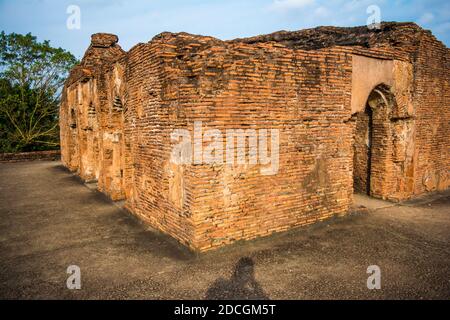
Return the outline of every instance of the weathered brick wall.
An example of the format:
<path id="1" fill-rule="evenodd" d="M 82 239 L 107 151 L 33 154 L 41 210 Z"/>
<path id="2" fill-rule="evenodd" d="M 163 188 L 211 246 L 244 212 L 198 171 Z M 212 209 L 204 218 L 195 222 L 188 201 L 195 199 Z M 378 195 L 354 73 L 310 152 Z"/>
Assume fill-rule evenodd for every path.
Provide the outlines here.
<path id="1" fill-rule="evenodd" d="M 344 123 L 350 112 L 351 56 L 344 50 L 336 49 L 317 52 L 296 51 L 271 44 L 251 45 L 226 43 L 205 37 L 163 34 L 149 44 L 139 45 L 129 51 L 127 74 L 128 97 L 124 132 L 128 157 L 125 181 L 129 181 L 128 208 L 154 226 L 166 232 L 195 249 L 205 250 L 241 239 L 248 239 L 316 221 L 338 214 L 345 214 L 351 201 L 351 143 L 352 127 Z M 208 165 L 202 164 L 178 166 L 170 162 L 172 146 L 170 135 L 174 129 L 186 128 L 192 132 L 194 121 L 202 121 L 204 129 L 213 128 L 225 133 L 227 129 L 280 129 L 280 172 L 273 176 L 261 176 L 260 166 L 238 165 Z"/>
<path id="2" fill-rule="evenodd" d="M 184 244 L 193 247 L 194 229 L 190 212 L 192 199 L 189 178 L 183 167 L 178 167 L 170 163 L 171 146 L 170 137 L 172 130 L 184 122 L 193 120 L 171 115 L 171 110 L 183 111 L 177 102 L 179 97 L 171 91 L 172 85 L 177 87 L 180 70 L 172 66 L 171 62 L 176 58 L 170 52 L 173 45 L 162 40 L 156 39 L 148 44 L 140 44 L 129 51 L 127 63 L 127 109 L 125 113 L 124 133 L 125 137 L 125 191 L 127 195 L 127 207 L 134 213 L 155 227 L 170 234 Z"/>
<path id="3" fill-rule="evenodd" d="M 415 78 L 413 94 L 416 111 L 416 127 L 415 142 L 416 148 L 415 161 L 415 184 L 414 193 L 418 195 L 430 191 L 447 189 L 450 185 L 449 173 L 450 167 L 450 151 L 449 147 L 450 133 L 450 50 L 428 33 L 424 33 L 420 39 L 417 52 L 414 57 L 414 68 Z"/>
<path id="4" fill-rule="evenodd" d="M 179 103 L 186 117 L 202 121 L 205 129 L 210 128 L 219 129 L 223 134 L 228 129 L 280 129 L 280 155 L 279 172 L 272 176 L 262 176 L 259 166 L 225 164 L 221 166 L 199 165 L 191 167 L 195 185 L 192 211 L 195 227 L 195 247 L 200 250 L 206 250 L 242 239 L 249 239 L 325 219 L 334 215 L 345 214 L 351 201 L 351 128 L 344 123 L 350 111 L 351 67 L 351 56 L 336 49 L 317 52 L 296 51 L 272 44 L 250 45 L 238 43 L 216 45 L 201 52 L 198 64 L 204 65 L 199 74 L 192 79 L 198 81 L 198 86 L 179 87 Z"/>
<path id="5" fill-rule="evenodd" d="M 369 31 L 366 27 L 343 28 L 331 27 L 322 27 L 294 32 L 282 32 L 245 39 L 233 40 L 252 44 L 273 41 L 283 44 L 290 48 L 315 49 L 339 45 L 348 47 L 353 53 L 384 59 L 388 58 L 411 63 L 413 67 L 412 84 L 409 89 L 402 92 L 395 92 L 395 109 L 390 117 L 390 127 L 386 131 L 393 143 L 390 147 L 389 161 L 384 160 L 384 183 L 378 185 L 381 197 L 394 200 L 401 200 L 435 190 L 443 190 L 449 187 L 449 154 L 448 143 L 450 118 L 449 117 L 449 50 L 429 32 L 412 23 L 383 23 L 380 30 Z M 396 83 L 404 81 L 400 75 L 396 80 L 391 91 L 395 91 Z M 398 75 L 406 73 L 395 71 Z"/>
<path id="6" fill-rule="evenodd" d="M 61 109 L 61 134 L 63 162 L 86 179 L 97 179 L 100 190 L 117 199 L 125 198 L 127 208 L 142 219 L 194 249 L 204 251 L 242 239 L 251 239 L 346 213 L 353 200 L 354 176 L 360 176 L 367 161 L 354 152 L 365 143 L 360 133 L 369 125 L 359 120 L 367 104 L 373 111 L 373 125 L 370 187 L 372 196 L 394 200 L 401 200 L 424 192 L 448 187 L 448 158 L 449 114 L 448 80 L 449 51 L 428 33 L 413 24 L 383 24 L 381 31 L 369 31 L 365 28 L 321 28 L 224 42 L 210 37 L 164 33 L 145 44 L 139 44 L 125 54 L 116 43 L 118 39 L 112 35 L 96 34 L 80 66 L 74 69 L 64 91 Z M 279 170 L 273 175 L 262 175 L 265 165 L 196 163 L 177 165 L 170 160 L 175 141 L 170 140 L 175 129 L 188 129 L 193 137 L 194 123 L 201 121 L 204 130 L 215 129 L 222 133 L 221 144 L 226 145 L 226 129 L 259 130 L 279 129 Z M 390 63 L 373 63 L 372 71 L 382 64 L 385 71 L 376 77 L 369 74 L 374 86 L 355 93 L 354 74 L 365 70 L 354 70 L 356 55 Z M 360 94 L 366 101 L 355 109 L 355 94 Z M 365 181 L 361 180 L 357 188 L 363 189 Z M 202 147 L 208 147 L 209 143 L 203 140 Z"/>
<path id="7" fill-rule="evenodd" d="M 108 194 L 113 200 L 124 199 L 123 181 L 122 177 L 123 157 L 121 152 L 123 128 L 120 124 L 123 117 L 122 111 L 115 106 L 115 97 L 123 95 L 124 88 L 117 85 L 117 79 L 124 76 L 118 72 L 110 72 L 114 63 L 124 57 L 124 52 L 117 44 L 118 36 L 107 34 L 94 34 L 92 38 L 91 44 L 79 66 L 73 69 L 63 91 L 60 115 L 62 161 L 70 170 L 75 171 L 86 181 L 98 181 L 99 190 Z"/>
<path id="8" fill-rule="evenodd" d="M 4 163 L 11 162 L 33 161 L 38 160 L 50 160 L 54 161 L 60 159 L 61 153 L 58 149 L 53 151 L 40 151 L 34 152 L 12 153 L 0 153 L 0 162 Z"/>
<path id="9" fill-rule="evenodd" d="M 100 95 L 102 101 L 102 105 L 105 111 L 101 112 L 102 134 L 100 138 L 100 170 L 98 178 L 98 189 L 107 194 L 114 200 L 120 200 L 125 199 L 124 175 L 125 167 L 125 163 L 124 150 L 125 146 L 124 135 L 124 122 L 126 102 L 126 98 L 125 89 L 126 85 L 125 80 L 125 71 L 126 65 L 125 56 L 113 63 L 106 66 L 102 75 L 102 89 Z"/>

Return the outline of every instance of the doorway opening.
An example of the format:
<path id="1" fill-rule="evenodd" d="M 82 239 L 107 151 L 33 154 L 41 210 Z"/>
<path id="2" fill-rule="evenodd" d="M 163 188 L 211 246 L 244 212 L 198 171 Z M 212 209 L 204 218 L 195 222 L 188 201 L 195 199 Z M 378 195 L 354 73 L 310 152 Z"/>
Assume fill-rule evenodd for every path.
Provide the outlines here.
<path id="1" fill-rule="evenodd" d="M 356 121 L 355 125 L 354 138 L 353 180 L 354 193 L 364 194 L 373 197 L 380 198 L 384 198 L 388 196 L 389 163 L 392 163 L 392 150 L 393 150 L 391 118 L 395 104 L 395 97 L 388 86 L 381 84 L 374 88 L 369 95 L 364 110 L 354 115 Z"/>
<path id="2" fill-rule="evenodd" d="M 356 129 L 354 147 L 353 173 L 354 177 L 353 184 L 355 193 L 362 193 L 370 196 L 371 165 L 372 163 L 373 125 L 373 112 L 369 104 L 367 104 L 364 111 L 357 114 L 356 117 Z"/>

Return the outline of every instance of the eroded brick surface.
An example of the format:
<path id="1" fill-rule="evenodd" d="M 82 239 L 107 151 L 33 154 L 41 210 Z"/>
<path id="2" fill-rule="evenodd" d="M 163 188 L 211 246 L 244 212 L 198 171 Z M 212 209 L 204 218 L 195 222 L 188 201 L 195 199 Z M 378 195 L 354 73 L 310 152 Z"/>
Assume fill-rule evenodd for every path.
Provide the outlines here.
<path id="1" fill-rule="evenodd" d="M 449 149 L 449 50 L 430 33 L 413 24 L 384 23 L 379 31 L 365 28 L 320 28 L 226 41 L 183 33 L 162 33 L 147 43 L 135 45 L 128 53 L 120 48 L 114 35 L 96 34 L 80 65 L 73 69 L 64 89 L 61 107 L 61 131 L 62 159 L 65 165 L 86 180 L 97 180 L 99 189 L 115 200 L 124 199 L 129 210 L 153 226 L 169 234 L 193 249 L 204 251 L 243 239 L 250 239 L 347 213 L 353 198 L 354 187 L 375 197 L 399 201 L 431 191 L 448 189 Z M 225 133 L 227 129 L 279 129 L 279 171 L 273 175 L 261 175 L 261 165 L 212 165 L 201 163 L 178 165 L 171 162 L 172 141 L 171 134 L 175 129 L 187 129 L 192 132 L 195 121 L 202 121 L 203 129 L 217 129 Z M 371 119 L 363 114 L 369 107 Z"/>

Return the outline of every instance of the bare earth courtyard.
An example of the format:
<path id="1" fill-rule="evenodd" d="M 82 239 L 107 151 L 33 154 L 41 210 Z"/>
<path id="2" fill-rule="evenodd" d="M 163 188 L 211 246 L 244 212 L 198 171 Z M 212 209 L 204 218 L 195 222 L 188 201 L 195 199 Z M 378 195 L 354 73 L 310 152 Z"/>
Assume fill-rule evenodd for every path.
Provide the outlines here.
<path id="1" fill-rule="evenodd" d="M 211 298 L 288 299 L 450 299 L 450 192 L 440 193 L 400 204 L 396 204 L 358 197 L 358 203 L 364 204 L 368 210 L 340 218 L 245 243 L 240 243 L 200 255 L 193 254 L 170 238 L 150 229 L 98 192 L 83 185 L 80 180 L 63 168 L 59 162 L 32 162 L 0 165 L 0 298 L 79 299 L 195 299 Z M 70 264 L 81 267 L 82 290 L 70 290 L 66 288 L 67 268 Z M 382 290 L 367 290 L 367 267 L 371 265 L 377 265 L 381 268 Z"/>

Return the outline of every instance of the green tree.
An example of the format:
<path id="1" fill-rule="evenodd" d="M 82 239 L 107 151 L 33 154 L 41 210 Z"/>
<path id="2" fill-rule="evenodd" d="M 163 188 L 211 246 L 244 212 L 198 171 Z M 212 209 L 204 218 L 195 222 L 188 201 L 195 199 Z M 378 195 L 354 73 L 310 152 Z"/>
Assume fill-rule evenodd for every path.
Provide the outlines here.
<path id="1" fill-rule="evenodd" d="M 49 41 L 38 42 L 36 38 L 30 34 L 23 35 L 14 33 L 8 34 L 1 32 L 0 37 L 0 151 L 7 152 L 53 149 L 59 147 L 58 110 L 62 87 L 70 69 L 78 62 L 71 53 L 59 48 L 51 47 Z"/>

